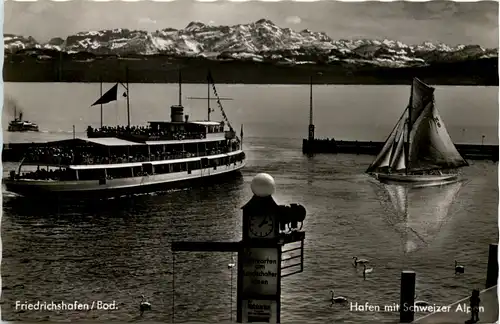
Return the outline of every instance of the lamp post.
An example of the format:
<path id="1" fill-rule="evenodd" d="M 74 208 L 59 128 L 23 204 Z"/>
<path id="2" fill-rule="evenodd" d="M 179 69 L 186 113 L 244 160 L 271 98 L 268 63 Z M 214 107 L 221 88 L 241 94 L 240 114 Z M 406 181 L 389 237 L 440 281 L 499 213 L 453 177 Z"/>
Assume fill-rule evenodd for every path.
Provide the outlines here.
<path id="1" fill-rule="evenodd" d="M 237 311 L 236 322 L 241 323 L 259 322 L 280 323 L 281 287 L 281 278 L 303 272 L 303 256 L 305 233 L 301 230 L 306 214 L 305 208 L 301 204 L 278 205 L 272 196 L 275 191 L 275 181 L 269 174 L 261 173 L 254 177 L 251 184 L 251 188 L 254 195 L 242 208 L 243 212 L 242 239 L 237 242 L 172 242 L 172 251 L 197 252 L 238 252 L 238 262 L 232 260 L 228 267 L 231 271 L 231 321 L 232 319 L 232 282 L 233 276 L 232 269 L 237 267 Z M 287 250 L 283 249 L 284 245 L 300 241 L 300 247 Z M 301 250 L 299 255 L 282 259 L 283 254 Z M 175 276 L 172 280 L 172 297 L 175 296 Z M 268 274 L 266 280 L 260 277 L 261 272 Z M 295 264 L 287 264 L 291 259 L 299 260 Z M 175 310 L 173 297 L 172 306 L 172 315 Z M 281 271 L 286 269 L 290 269 L 285 274 Z M 172 259 L 175 265 L 175 252 Z M 282 265 L 283 260 L 287 265 Z"/>

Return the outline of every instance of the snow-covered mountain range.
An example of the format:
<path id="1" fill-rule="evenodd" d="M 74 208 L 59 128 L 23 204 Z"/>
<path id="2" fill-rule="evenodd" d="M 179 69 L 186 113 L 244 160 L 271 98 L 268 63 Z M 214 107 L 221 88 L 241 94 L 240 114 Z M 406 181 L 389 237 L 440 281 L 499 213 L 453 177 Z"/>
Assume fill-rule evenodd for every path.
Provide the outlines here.
<path id="1" fill-rule="evenodd" d="M 424 65 L 433 62 L 470 60 L 498 56 L 498 49 L 485 49 L 478 45 L 461 45 L 453 47 L 445 44 L 435 44 L 428 42 L 418 45 L 408 45 L 397 41 L 360 39 L 354 40 L 334 40 L 324 33 L 305 30 L 298 32 L 288 28 L 281 28 L 268 20 L 262 19 L 253 23 L 230 26 L 212 26 L 197 22 L 190 22 L 184 30 L 168 28 L 151 32 L 140 30 L 120 29 L 80 32 L 64 39 L 57 37 L 46 43 L 39 43 L 34 38 L 4 33 L 5 52 L 14 53 L 24 49 L 51 49 L 70 53 L 79 52 L 87 52 L 95 54 L 138 55 L 170 54 L 178 56 L 203 57 L 220 60 L 240 60 L 269 61 L 286 64 L 322 63 L 326 64 L 338 61 L 349 63 L 360 63 L 384 66 L 401 66 Z"/>

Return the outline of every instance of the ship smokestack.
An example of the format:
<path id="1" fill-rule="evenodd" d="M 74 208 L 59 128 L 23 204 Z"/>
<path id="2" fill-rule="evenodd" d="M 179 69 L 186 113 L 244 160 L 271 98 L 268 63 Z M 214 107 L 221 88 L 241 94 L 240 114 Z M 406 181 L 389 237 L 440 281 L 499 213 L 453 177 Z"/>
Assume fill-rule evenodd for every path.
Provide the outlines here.
<path id="1" fill-rule="evenodd" d="M 183 109 L 184 109 L 182 105 L 175 105 L 171 106 L 171 122 L 178 122 L 182 123 L 184 114 L 183 113 Z"/>
<path id="2" fill-rule="evenodd" d="M 187 123 L 189 119 L 189 115 L 186 114 L 185 117 L 185 122 Z"/>

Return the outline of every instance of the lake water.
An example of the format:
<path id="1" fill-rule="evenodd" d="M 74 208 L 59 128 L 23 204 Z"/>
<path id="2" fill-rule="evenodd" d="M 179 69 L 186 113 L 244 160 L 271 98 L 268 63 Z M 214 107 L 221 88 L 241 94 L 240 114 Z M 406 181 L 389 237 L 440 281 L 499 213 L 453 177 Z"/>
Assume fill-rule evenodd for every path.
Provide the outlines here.
<path id="1" fill-rule="evenodd" d="M 236 241 L 241 239 L 241 207 L 251 198 L 250 183 L 255 173 L 266 172 L 273 176 L 277 184 L 275 198 L 279 204 L 301 203 L 307 208 L 304 272 L 282 279 L 282 321 L 286 323 L 398 323 L 398 314 L 390 312 L 357 312 L 329 302 L 331 288 L 353 302 L 390 305 L 399 301 L 400 271 L 416 270 L 418 298 L 440 305 L 448 304 L 469 294 L 472 288 L 484 288 L 489 243 L 498 242 L 498 163 L 486 161 L 469 161 L 471 165 L 463 169 L 464 183 L 455 191 L 450 187 L 428 188 L 412 193 L 409 202 L 411 214 L 406 221 L 421 234 L 418 242 L 401 232 L 401 218 L 386 188 L 363 173 L 374 157 L 359 155 L 317 155 L 310 159 L 301 154 L 301 138 L 306 134 L 308 119 L 308 89 L 301 86 L 258 86 L 222 85 L 217 87 L 221 96 L 236 98 L 223 104 L 236 129 L 243 122 L 245 134 L 244 146 L 249 162 L 240 176 L 228 183 L 86 204 L 60 205 L 37 204 L 4 192 L 2 224 L 2 319 L 6 321 L 72 320 L 103 321 L 153 321 L 170 322 L 172 318 L 172 255 L 169 243 L 174 240 Z M 354 86 L 317 86 L 315 90 L 315 118 L 319 136 L 353 139 L 384 140 L 407 102 L 408 87 Z M 232 253 L 177 253 L 175 257 L 175 321 L 221 322 L 236 317 L 236 273 L 227 268 Z M 5 93 L 17 99 L 27 118 L 38 123 L 46 133 L 38 134 L 44 139 L 70 136 L 72 125 L 81 133 L 89 123 L 94 126 L 99 125 L 99 107 L 87 107 L 98 98 L 99 86 L 78 84 L 11 84 L 5 85 Z M 496 129 L 498 117 L 497 88 L 437 87 L 436 102 L 455 142 L 478 142 L 484 134 L 486 142 L 497 143 Z M 176 87 L 172 85 L 131 85 L 132 124 L 169 117 L 168 106 L 176 101 Z M 77 311 L 43 312 L 15 310 L 15 302 L 75 302 L 116 301 L 119 309 L 112 311 Z M 105 108 L 105 123 L 126 123 L 125 105 L 121 102 Z M 374 271 L 363 281 L 361 269 L 352 267 L 352 256 L 369 258 Z M 202 119 L 205 103 L 185 101 L 192 119 Z M 201 85 L 185 85 L 185 96 L 204 96 L 207 90 Z M 138 308 L 143 293 L 154 308 L 140 319 Z M 8 134 L 12 140 L 38 140 L 35 134 Z M 454 276 L 454 259 L 465 266 L 465 275 Z M 4 172 L 16 164 L 5 163 Z"/>

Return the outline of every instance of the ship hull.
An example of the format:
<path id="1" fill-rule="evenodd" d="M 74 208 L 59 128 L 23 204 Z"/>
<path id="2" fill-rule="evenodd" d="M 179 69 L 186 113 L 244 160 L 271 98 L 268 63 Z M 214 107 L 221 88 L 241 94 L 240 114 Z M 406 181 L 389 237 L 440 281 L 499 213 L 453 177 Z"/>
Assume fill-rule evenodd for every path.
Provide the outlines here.
<path id="1" fill-rule="evenodd" d="M 9 125 L 7 130 L 10 132 L 29 132 L 27 131 L 33 132 L 37 132 L 39 131 L 38 126 L 32 125 Z"/>
<path id="2" fill-rule="evenodd" d="M 377 173 L 373 176 L 381 182 L 388 184 L 398 184 L 402 185 L 405 184 L 410 185 L 414 187 L 419 187 L 436 186 L 453 183 L 459 181 L 459 176 L 456 174 L 430 175 L 416 175 L 394 174 L 385 174 Z"/>
<path id="3" fill-rule="evenodd" d="M 9 178 L 4 178 L 3 183 L 7 191 L 26 197 L 34 198 L 77 199 L 94 199 L 114 197 L 118 196 L 152 192 L 171 189 L 187 187 L 204 183 L 219 181 L 226 177 L 235 178 L 240 171 L 245 165 L 245 161 L 227 166 L 220 166 L 215 170 L 212 168 L 193 170 L 191 174 L 184 172 L 180 172 L 165 174 L 156 174 L 145 176 L 116 179 L 79 181 L 24 180 L 13 180 Z"/>

